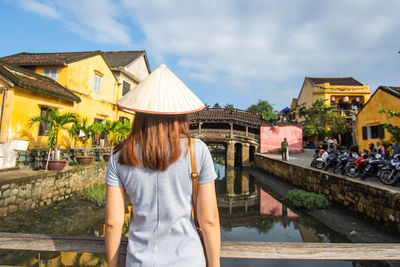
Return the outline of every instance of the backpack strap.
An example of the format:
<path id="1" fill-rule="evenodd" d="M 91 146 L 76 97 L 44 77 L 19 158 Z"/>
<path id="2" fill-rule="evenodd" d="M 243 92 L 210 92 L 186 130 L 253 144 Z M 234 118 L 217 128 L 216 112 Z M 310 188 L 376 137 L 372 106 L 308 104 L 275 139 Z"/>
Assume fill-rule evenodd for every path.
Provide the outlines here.
<path id="1" fill-rule="evenodd" d="M 195 140 L 194 138 L 190 138 L 190 142 L 189 146 L 190 152 L 191 168 L 192 188 L 192 201 L 193 205 L 192 216 L 194 220 L 194 222 L 197 228 L 199 228 L 199 225 L 197 217 L 197 205 L 198 185 L 198 175 L 196 166 L 195 149 Z"/>

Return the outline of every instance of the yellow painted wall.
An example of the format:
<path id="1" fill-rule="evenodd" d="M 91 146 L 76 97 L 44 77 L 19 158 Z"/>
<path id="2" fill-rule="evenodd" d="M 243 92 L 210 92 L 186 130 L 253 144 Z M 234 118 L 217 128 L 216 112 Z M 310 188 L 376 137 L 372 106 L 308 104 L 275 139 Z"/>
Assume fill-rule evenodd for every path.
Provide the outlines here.
<path id="1" fill-rule="evenodd" d="M 299 122 L 305 120 L 298 117 L 299 110 L 303 107 L 309 108 L 317 99 L 326 99 L 325 104 L 330 106 L 331 96 L 335 96 L 337 104 L 342 97 L 348 96 L 350 102 L 357 97 L 360 97 L 361 103 L 365 103 L 369 100 L 371 92 L 369 89 L 369 85 L 357 86 L 332 86 L 328 83 L 315 85 L 315 86 L 306 80 L 303 85 L 302 90 L 299 96 L 298 101 L 298 105 L 296 109 L 296 118 Z"/>
<path id="2" fill-rule="evenodd" d="M 39 128 L 39 123 L 35 123 L 31 128 L 28 123 L 32 117 L 40 115 L 40 106 L 57 108 L 62 113 L 73 110 L 73 104 L 67 101 L 54 97 L 34 92 L 34 91 L 16 87 L 14 87 L 13 104 L 11 111 L 11 119 L 9 127 L 10 132 L 9 139 L 22 139 L 29 140 L 29 148 L 47 147 L 47 136 L 38 136 Z M 60 133 L 59 140 L 59 145 L 61 140 L 69 140 L 68 133 Z"/>
<path id="3" fill-rule="evenodd" d="M 37 66 L 35 70 L 35 72 L 41 75 L 43 75 L 44 71 L 44 69 L 52 69 L 56 68 L 57 70 L 57 82 L 62 85 L 65 86 L 67 82 L 68 76 L 68 67 L 66 66 L 53 66 L 49 65 L 47 66 Z"/>
<path id="4" fill-rule="evenodd" d="M 400 125 L 400 118 L 394 117 L 390 118 L 389 115 L 379 113 L 380 109 L 400 111 L 400 98 L 394 96 L 378 88 L 373 96 L 370 100 L 357 115 L 356 126 L 356 141 L 360 148 L 360 150 L 367 149 L 369 144 L 372 143 L 376 144 L 379 139 L 371 139 L 363 140 L 362 131 L 362 127 L 367 126 L 372 126 L 386 123 L 390 123 L 396 125 Z M 385 128 L 385 140 L 390 140 L 391 136 Z"/>
<path id="5" fill-rule="evenodd" d="M 7 88 L 6 99 L 4 104 L 3 119 L 3 124 L 1 132 L 1 142 L 7 142 L 12 136 L 11 124 L 13 120 L 12 115 L 13 104 L 14 94 L 14 88 Z M 0 102 L 1 100 L 0 105 L 3 105 L 3 89 L 1 92 Z"/>
<path id="6" fill-rule="evenodd" d="M 111 102 L 116 103 L 117 99 L 118 92 L 115 91 L 120 89 L 118 89 L 118 82 L 101 55 L 96 56 L 68 64 L 68 78 L 67 83 L 62 85 L 72 90 L 76 91 L 104 100 Z M 94 78 L 96 72 L 103 74 L 101 81 L 101 92 L 99 93 L 94 92 Z"/>
<path id="7" fill-rule="evenodd" d="M 360 101 L 363 105 L 369 100 L 371 92 L 369 89 L 369 85 L 357 86 L 332 86 L 327 83 L 319 85 L 314 88 L 314 101 L 318 98 L 322 98 L 327 100 L 325 104 L 330 105 L 331 96 L 335 96 L 337 104 L 342 97 L 348 96 L 350 102 L 357 97 L 360 97 Z"/>
<path id="8" fill-rule="evenodd" d="M 302 89 L 297 102 L 299 107 L 305 107 L 307 108 L 312 105 L 313 101 L 313 86 L 307 81 L 305 81 L 303 85 Z"/>
<path id="9" fill-rule="evenodd" d="M 74 91 L 81 99 L 81 103 L 72 103 L 65 100 L 39 93 L 19 87 L 15 87 L 8 90 L 4 115 L 3 131 L 1 137 L 1 141 L 8 142 L 12 139 L 22 139 L 29 140 L 29 148 L 47 148 L 47 137 L 38 137 L 39 122 L 35 124 L 31 127 L 28 126 L 28 122 L 32 117 L 40 115 L 40 106 L 51 107 L 58 109 L 60 113 L 71 112 L 77 113 L 83 118 L 88 118 L 89 123 L 93 123 L 95 118 L 99 119 L 118 120 L 121 115 L 133 121 L 133 114 L 118 109 L 115 105 L 120 95 L 122 95 L 122 86 L 119 87 L 117 80 L 101 55 L 96 56 L 71 63 L 66 66 L 41 66 L 36 68 L 35 72 L 42 75 L 45 68 L 58 68 L 57 81 L 63 86 Z M 72 141 L 67 133 L 60 133 L 58 144 L 60 148 L 71 147 Z M 94 92 L 94 79 L 96 73 L 101 75 L 101 88 L 100 93 Z M 0 80 L 0 86 L 4 82 Z M 131 81 L 127 80 L 129 82 L 134 86 Z"/>

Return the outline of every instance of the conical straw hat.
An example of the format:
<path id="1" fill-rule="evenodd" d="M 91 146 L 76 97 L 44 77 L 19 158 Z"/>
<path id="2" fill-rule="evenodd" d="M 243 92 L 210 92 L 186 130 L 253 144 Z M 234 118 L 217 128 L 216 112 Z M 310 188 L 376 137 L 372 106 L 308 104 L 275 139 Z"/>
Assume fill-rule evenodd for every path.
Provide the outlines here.
<path id="1" fill-rule="evenodd" d="M 204 109 L 205 105 L 177 76 L 164 65 L 162 65 L 154 71 L 118 101 L 118 105 L 122 108 L 144 113 L 165 114 L 181 114 L 195 112 Z"/>

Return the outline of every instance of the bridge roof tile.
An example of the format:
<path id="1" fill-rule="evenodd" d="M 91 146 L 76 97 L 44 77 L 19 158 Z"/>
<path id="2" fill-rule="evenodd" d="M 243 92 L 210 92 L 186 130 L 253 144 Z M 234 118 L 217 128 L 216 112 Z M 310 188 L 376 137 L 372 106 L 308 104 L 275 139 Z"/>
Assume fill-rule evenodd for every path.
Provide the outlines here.
<path id="1" fill-rule="evenodd" d="M 207 108 L 203 110 L 195 113 L 190 114 L 190 121 L 204 121 L 215 122 L 230 121 L 245 125 L 254 126 L 269 125 L 270 123 L 262 117 L 261 113 L 257 113 L 236 109 L 212 108 Z"/>

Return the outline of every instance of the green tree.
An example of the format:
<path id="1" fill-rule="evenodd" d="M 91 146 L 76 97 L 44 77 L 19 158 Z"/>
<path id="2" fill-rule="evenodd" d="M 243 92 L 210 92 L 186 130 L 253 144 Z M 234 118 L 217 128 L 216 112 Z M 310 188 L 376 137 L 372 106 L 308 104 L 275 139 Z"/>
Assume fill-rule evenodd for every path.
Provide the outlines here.
<path id="1" fill-rule="evenodd" d="M 335 107 L 333 106 L 327 106 L 324 99 L 317 99 L 310 108 L 301 110 L 299 115 L 305 118 L 303 133 L 304 136 L 311 136 L 316 135 L 322 138 L 328 136 L 332 136 L 344 134 L 346 131 L 346 121 L 341 115 L 334 111 Z"/>
<path id="2" fill-rule="evenodd" d="M 400 141 L 400 127 L 396 125 L 390 124 L 384 124 L 384 126 L 392 136 L 391 139 L 392 142 L 399 141 Z M 400 118 L 400 112 L 397 112 L 393 110 L 382 110 L 384 109 L 380 110 L 380 113 L 384 113 L 388 114 L 390 118 L 395 117 L 396 117 Z"/>
<path id="3" fill-rule="evenodd" d="M 73 141 L 74 145 L 75 148 L 79 137 L 79 131 L 78 126 L 76 122 L 76 120 L 73 125 L 68 129 L 68 132 Z"/>
<path id="4" fill-rule="evenodd" d="M 247 110 L 247 111 L 254 112 L 258 112 L 262 113 L 265 120 L 275 120 L 279 118 L 279 112 L 275 110 L 274 111 L 273 105 L 268 102 L 268 101 L 261 99 L 260 98 L 257 104 L 255 104 L 251 105 Z"/>
<path id="5" fill-rule="evenodd" d="M 110 145 L 112 146 L 125 139 L 126 139 L 129 134 L 131 130 L 131 123 L 127 120 L 122 121 L 124 122 L 118 121 L 114 121 L 106 120 L 104 126 L 104 133 L 105 133 Z"/>
<path id="6" fill-rule="evenodd" d="M 125 140 L 130 132 L 131 128 L 131 123 L 127 120 L 123 120 L 123 122 L 120 122 L 118 125 L 117 131 L 118 137 L 118 142 Z"/>
<path id="7" fill-rule="evenodd" d="M 58 137 L 60 132 L 70 130 L 67 126 L 68 124 L 73 123 L 78 120 L 78 115 L 75 113 L 68 113 L 60 114 L 59 111 L 53 108 L 49 108 L 43 115 L 36 116 L 30 119 L 29 123 L 30 127 L 34 124 L 38 122 L 46 123 L 48 128 L 48 133 L 47 131 L 48 139 L 49 153 L 48 158 L 46 164 L 46 170 L 49 162 L 50 156 L 52 150 L 55 151 L 55 160 L 59 160 L 58 155 Z"/>
<path id="8" fill-rule="evenodd" d="M 93 125 L 90 125 L 88 120 L 87 118 L 83 118 L 82 121 L 77 120 L 76 122 L 75 120 L 75 125 L 73 126 L 78 132 L 79 133 L 81 132 L 85 135 L 79 137 L 84 144 L 84 156 L 87 156 L 87 148 L 88 140 L 94 136 L 96 135 L 96 131 Z"/>

